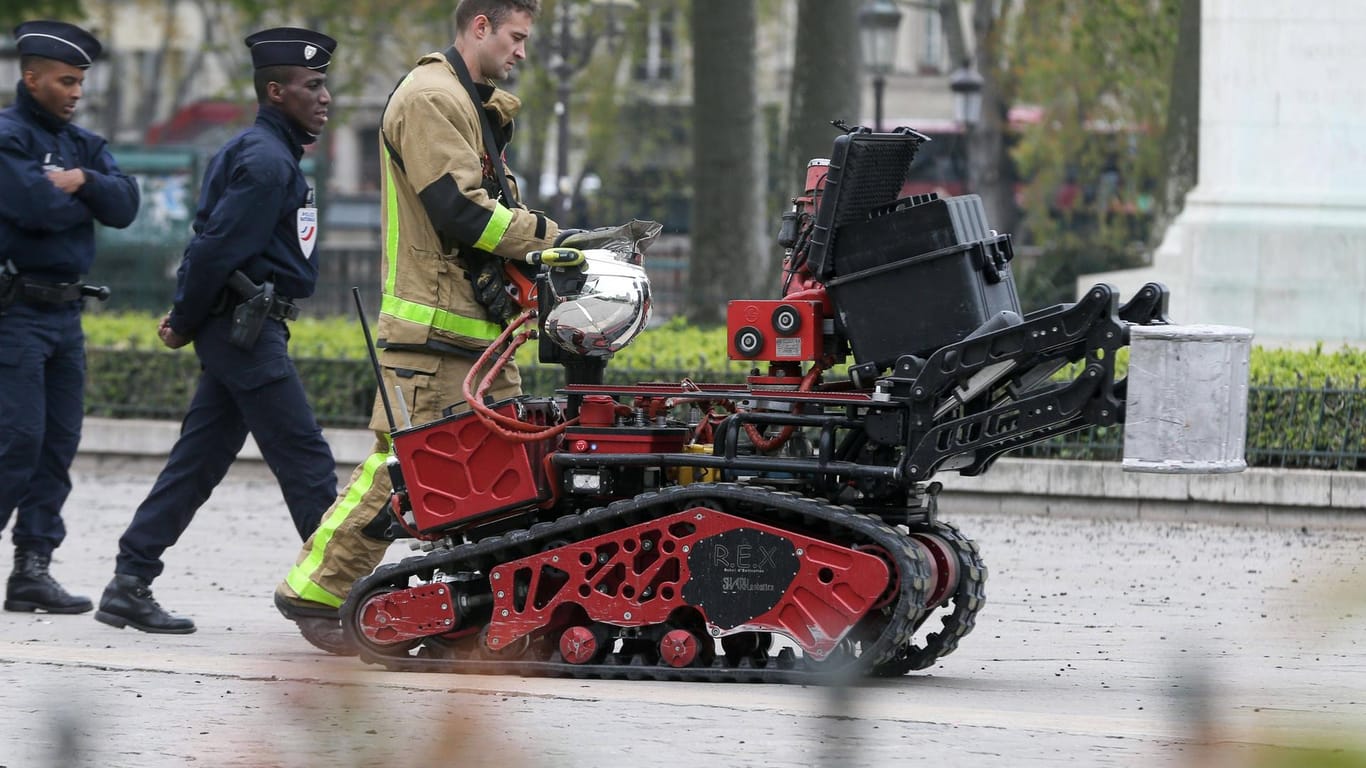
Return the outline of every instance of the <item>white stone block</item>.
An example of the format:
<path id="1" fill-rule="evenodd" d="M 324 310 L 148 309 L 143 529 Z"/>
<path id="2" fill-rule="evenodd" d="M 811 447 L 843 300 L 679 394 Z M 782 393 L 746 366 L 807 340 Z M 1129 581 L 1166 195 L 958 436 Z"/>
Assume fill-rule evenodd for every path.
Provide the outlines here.
<path id="1" fill-rule="evenodd" d="M 1244 457 L 1248 388 L 1248 371 L 1252 332 L 1243 328 L 1207 325 L 1132 326 L 1123 467 L 1126 471 L 1168 473 L 1216 473 L 1239 472 L 1246 468 Z"/>

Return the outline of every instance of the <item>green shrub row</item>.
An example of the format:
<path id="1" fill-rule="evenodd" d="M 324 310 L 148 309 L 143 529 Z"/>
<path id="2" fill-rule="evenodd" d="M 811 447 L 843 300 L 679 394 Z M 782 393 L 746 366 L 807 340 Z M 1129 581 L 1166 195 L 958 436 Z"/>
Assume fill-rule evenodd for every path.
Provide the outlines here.
<path id="1" fill-rule="evenodd" d="M 1248 428 L 1248 460 L 1258 465 L 1366 469 L 1366 394 L 1360 377 L 1366 372 L 1366 349 L 1277 350 L 1253 348 Z M 88 366 L 87 413 L 100 416 L 179 419 L 188 404 L 199 369 L 191 350 L 166 351 L 155 336 L 156 316 L 98 313 L 87 316 Z M 314 408 L 325 425 L 355 427 L 367 424 L 375 388 L 359 325 L 354 319 L 304 319 L 291 325 L 291 349 Z M 725 329 L 698 329 L 673 321 L 649 330 L 612 361 L 607 373 L 608 383 L 627 384 L 643 381 L 741 381 L 750 365 L 725 359 Z M 1033 455 L 1112 460 L 1119 457 L 1123 430 L 1112 428 L 1074 434 L 1030 449 Z M 535 344 L 526 344 L 518 354 L 526 392 L 547 396 L 562 384 L 562 369 L 535 363 Z"/>
<path id="2" fill-rule="evenodd" d="M 721 373 L 731 377 L 744 375 L 750 364 L 728 360 L 726 353 L 727 341 L 725 328 L 700 329 L 689 325 L 680 318 L 676 318 L 645 332 L 613 359 L 613 367 L 641 370 L 673 370 Z M 1320 346 L 1301 350 L 1253 348 L 1251 360 L 1252 385 L 1356 387 L 1360 378 L 1366 375 L 1366 348 L 1343 347 L 1336 350 L 1325 350 Z M 296 359 L 366 360 L 362 330 L 356 319 L 341 317 L 315 318 L 306 316 L 291 324 L 291 352 Z M 138 313 L 92 313 L 84 317 L 88 346 L 94 349 L 164 351 L 155 333 L 159 317 Z M 534 343 L 519 349 L 518 362 L 524 366 L 534 365 Z M 179 353 L 193 356 L 188 349 Z"/>

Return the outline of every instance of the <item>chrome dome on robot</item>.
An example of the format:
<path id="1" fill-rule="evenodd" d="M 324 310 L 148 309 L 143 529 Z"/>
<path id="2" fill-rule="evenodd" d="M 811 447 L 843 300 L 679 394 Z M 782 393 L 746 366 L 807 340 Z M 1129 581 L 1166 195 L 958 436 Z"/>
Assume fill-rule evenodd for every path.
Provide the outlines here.
<path id="1" fill-rule="evenodd" d="M 591 357 L 607 357 L 627 346 L 647 325 L 651 310 L 650 281 L 643 267 L 625 261 L 608 249 L 584 250 L 584 283 L 577 291 L 564 295 L 557 294 L 550 280 L 544 289 L 550 292 L 550 306 L 543 324 L 544 331 L 561 347 L 575 354 Z"/>

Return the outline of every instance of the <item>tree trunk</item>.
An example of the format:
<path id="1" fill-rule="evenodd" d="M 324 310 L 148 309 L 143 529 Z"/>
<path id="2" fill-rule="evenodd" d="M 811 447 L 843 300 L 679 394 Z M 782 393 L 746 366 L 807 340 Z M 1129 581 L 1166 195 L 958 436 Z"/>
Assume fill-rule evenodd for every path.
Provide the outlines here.
<path id="1" fill-rule="evenodd" d="M 145 62 L 139 75 L 143 78 L 135 119 L 143 121 L 152 121 L 161 116 L 158 108 L 161 101 L 164 67 L 175 33 L 177 9 L 175 0 L 165 0 L 163 9 L 164 13 L 160 43 L 149 62 Z"/>
<path id="2" fill-rule="evenodd" d="M 790 90 L 790 108 L 784 166 L 778 178 L 790 179 L 794 196 L 802 191 L 806 164 L 813 158 L 828 158 L 837 132 L 830 124 L 835 120 L 846 120 L 853 125 L 858 120 L 861 85 L 857 22 L 857 4 L 824 0 L 798 0 L 795 59 Z"/>
<path id="3" fill-rule="evenodd" d="M 751 294 L 758 266 L 766 261 L 763 230 L 763 196 L 756 73 L 756 0 L 693 0 L 691 15 L 693 38 L 693 195 L 687 315 L 695 323 L 712 326 L 723 322 L 727 299 Z"/>
<path id="4" fill-rule="evenodd" d="M 100 126 L 97 131 L 112 143 L 118 141 L 118 132 L 121 125 L 122 108 L 125 92 L 125 75 L 122 57 L 109 56 L 101 64 L 107 68 L 105 96 Z M 91 9 L 91 18 L 97 20 L 103 30 L 113 30 L 113 10 L 111 0 L 105 0 L 100 5 L 98 11 Z M 110 33 L 106 33 L 104 44 L 112 47 L 118 43 L 110 39 Z"/>
<path id="5" fill-rule="evenodd" d="M 207 2 L 200 0 L 197 5 L 201 18 L 201 32 L 203 43 L 195 49 L 190 58 L 183 67 L 174 89 L 168 115 L 173 115 L 193 98 L 193 88 L 197 80 L 201 75 L 201 69 L 204 63 L 207 51 L 214 47 L 216 42 L 215 32 L 218 27 Z"/>
<path id="6" fill-rule="evenodd" d="M 968 141 L 969 190 L 981 195 L 989 226 L 1002 233 L 1014 231 L 1020 215 L 1015 200 L 1016 179 L 1010 169 L 1006 139 L 1010 98 L 1006 92 L 1000 55 L 1001 43 L 998 24 L 1002 10 L 998 10 L 996 0 L 974 0 L 973 24 L 977 67 L 983 79 L 981 116 Z"/>
<path id="7" fill-rule="evenodd" d="M 939 0 L 939 11 L 944 38 L 947 44 L 950 69 L 956 68 L 970 59 L 970 53 L 967 47 L 959 9 L 959 0 Z"/>
<path id="8" fill-rule="evenodd" d="M 1197 184 L 1199 136 L 1201 0 L 1182 0 L 1179 19 L 1177 50 L 1173 63 L 1166 131 L 1164 142 L 1165 171 L 1166 177 L 1161 188 L 1153 224 L 1155 234 L 1154 243 L 1160 242 L 1162 234 L 1183 207 L 1186 193 Z"/>

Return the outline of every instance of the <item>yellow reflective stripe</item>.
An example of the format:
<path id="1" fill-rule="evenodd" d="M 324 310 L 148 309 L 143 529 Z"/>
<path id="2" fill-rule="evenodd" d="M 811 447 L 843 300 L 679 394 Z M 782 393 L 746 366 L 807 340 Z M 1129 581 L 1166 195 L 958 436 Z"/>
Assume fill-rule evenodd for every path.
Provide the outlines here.
<path id="1" fill-rule="evenodd" d="M 385 251 L 387 269 L 380 313 L 468 338 L 493 341 L 500 335 L 502 328 L 494 323 L 458 315 L 448 311 L 399 298 L 396 294 L 397 266 L 399 259 L 399 222 L 398 199 L 391 168 L 391 156 L 385 146 L 386 216 L 387 230 L 385 240 Z M 512 212 L 498 204 L 505 217 L 495 240 L 500 240 L 512 218 Z M 493 225 L 492 220 L 484 232 L 487 238 Z M 494 221 L 498 220 L 499 214 L 495 210 Z"/>
<path id="2" fill-rule="evenodd" d="M 336 505 L 312 536 L 313 545 L 306 558 L 292 569 L 286 577 L 286 582 L 301 599 L 339 608 L 344 598 L 331 594 L 314 583 L 310 577 L 322 565 L 325 550 L 339 528 L 355 510 L 373 486 L 375 473 L 388 459 L 388 453 L 374 453 L 363 463 L 361 473 L 351 485 L 342 501 Z"/>
<path id="3" fill-rule="evenodd" d="M 397 272 L 399 233 L 400 229 L 399 222 L 398 199 L 391 168 L 392 158 L 386 145 L 385 149 L 386 159 L 384 163 L 385 178 L 387 191 L 386 196 L 386 220 L 387 228 L 385 248 L 385 253 L 388 269 L 385 281 L 385 294 L 394 294 Z"/>
<path id="4" fill-rule="evenodd" d="M 386 294 L 382 296 L 381 313 L 406 321 L 415 323 L 469 338 L 491 341 L 495 340 L 502 332 L 501 326 L 487 321 L 466 317 L 444 310 L 405 300 L 391 294 Z"/>
<path id="5" fill-rule="evenodd" d="M 336 608 L 340 607 L 343 601 L 304 578 L 296 578 L 296 573 L 292 570 L 287 581 L 290 586 L 298 595 L 300 599 Z"/>
<path id="6" fill-rule="evenodd" d="M 495 201 L 495 207 L 489 222 L 478 240 L 473 246 L 477 249 L 492 252 L 501 241 L 508 229 L 513 219 L 513 212 L 501 204 Z"/>

